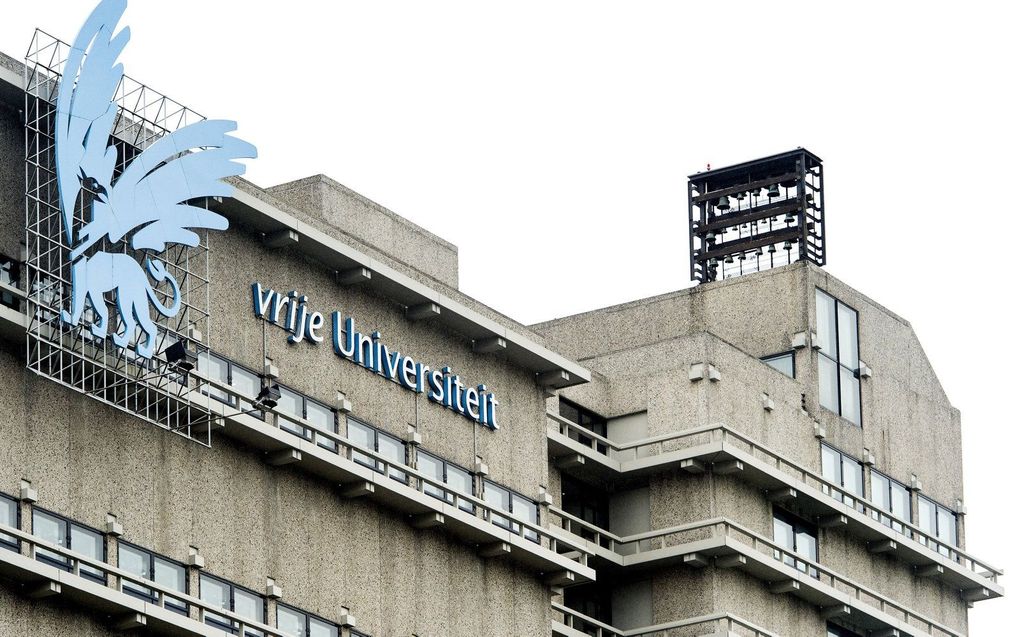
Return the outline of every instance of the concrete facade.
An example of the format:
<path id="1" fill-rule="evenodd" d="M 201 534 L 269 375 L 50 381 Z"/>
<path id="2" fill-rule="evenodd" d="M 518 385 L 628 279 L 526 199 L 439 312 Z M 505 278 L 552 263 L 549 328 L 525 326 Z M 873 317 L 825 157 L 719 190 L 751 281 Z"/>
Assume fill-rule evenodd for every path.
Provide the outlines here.
<path id="1" fill-rule="evenodd" d="M 0 492 L 22 512 L 8 548 L 0 546 L 0 637 L 74 634 L 225 634 L 209 629 L 197 581 L 208 573 L 264 597 L 266 635 L 279 628 L 274 611 L 285 604 L 320 618 L 342 634 L 402 636 L 644 634 L 825 635 L 829 620 L 858 634 L 967 635 L 967 603 L 1003 594 L 993 568 L 972 563 L 965 544 L 960 422 L 908 322 L 813 265 L 795 265 L 535 325 L 524 326 L 457 291 L 457 248 L 323 175 L 264 189 L 238 179 L 235 198 L 222 204 L 232 227 L 211 237 L 211 328 L 201 344 L 238 365 L 261 371 L 269 358 L 285 386 L 336 410 L 338 453 L 333 455 L 281 429 L 287 420 L 271 409 L 265 421 L 227 412 L 207 448 L 26 370 L 24 305 L 3 309 L 0 354 Z M 469 384 L 485 383 L 499 398 L 499 428 L 493 431 L 336 355 L 329 342 L 288 344 L 285 332 L 253 315 L 251 285 L 301 293 L 314 310 L 354 316 L 358 327 L 421 361 L 450 366 Z M 858 312 L 860 350 L 862 427 L 819 406 L 814 290 L 821 289 Z M 15 59 L 0 58 L 0 255 L 22 260 L 25 229 L 21 66 Z M 915 527 L 919 493 L 958 513 L 959 545 L 941 550 L 915 529 L 903 533 L 883 525 L 868 504 L 872 470 L 911 486 Z M 58 550 L 33 538 L 32 514 L 38 508 L 105 533 L 104 585 L 85 582 L 76 567 L 60 572 L 34 558 L 38 549 Z M 116 570 L 118 543 L 128 542 L 187 566 L 189 615 L 175 619 L 158 600 L 141 607 L 123 592 L 129 575 Z M 352 460 L 364 449 L 348 433 L 352 417 L 407 443 L 400 469 L 409 475 L 405 485 Z M 821 442 L 867 462 L 861 502 L 844 499 L 822 477 Z M 817 558 L 788 567 L 773 533 L 778 508 L 817 527 Z M 475 486 L 452 504 L 432 497 L 420 473 L 422 451 L 471 472 Z M 605 526 L 570 518 L 566 482 L 605 502 Z M 559 415 L 565 399 L 605 419 L 603 435 Z M 494 505 L 485 482 L 511 489 L 525 505 L 516 514 Z M 362 284 L 340 284 L 337 264 L 356 260 L 374 275 Z M 408 312 L 413 295 L 438 301 L 440 314 L 416 321 Z M 796 373 L 791 379 L 759 359 L 793 351 Z M 267 228 L 294 233 L 285 245 L 267 241 Z M 39 587 L 59 584 L 55 599 L 37 600 Z M 496 333 L 503 346 L 479 347 Z M 539 513 L 535 525 L 527 526 L 530 505 Z M 499 527 L 500 510 L 515 523 Z"/>

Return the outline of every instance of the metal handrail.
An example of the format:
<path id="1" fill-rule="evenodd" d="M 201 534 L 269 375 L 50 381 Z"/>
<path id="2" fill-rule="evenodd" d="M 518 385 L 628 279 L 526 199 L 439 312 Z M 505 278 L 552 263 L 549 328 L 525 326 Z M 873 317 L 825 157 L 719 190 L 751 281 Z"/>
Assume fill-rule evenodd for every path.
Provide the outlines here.
<path id="1" fill-rule="evenodd" d="M 858 511 L 876 520 L 887 518 L 903 526 L 904 532 L 894 531 L 916 541 L 923 546 L 962 566 L 979 576 L 995 582 L 1004 571 L 984 562 L 955 546 L 946 543 L 919 528 L 912 523 L 872 504 L 869 500 L 828 481 L 824 477 L 787 460 L 770 448 L 723 424 L 711 424 L 620 444 L 612 442 L 557 414 L 546 412 L 549 418 L 560 425 L 560 433 L 564 435 L 563 429 L 599 442 L 609 450 L 617 453 L 648 447 L 666 442 L 684 440 L 698 435 L 711 434 L 713 438 L 725 442 L 729 437 L 748 446 L 752 456 L 763 455 L 779 470 L 829 495 Z M 613 457 L 611 453 L 602 453 L 592 444 L 592 450 L 608 457 Z"/>
<path id="2" fill-rule="evenodd" d="M 853 598 L 887 613 L 891 610 L 900 615 L 903 622 L 913 621 L 927 627 L 929 634 L 935 629 L 954 637 L 960 637 L 959 633 L 927 617 L 889 600 L 881 593 L 852 581 L 820 564 L 766 538 L 742 525 L 721 517 L 620 537 L 607 532 L 551 507 L 550 511 L 558 516 L 564 515 L 573 522 L 580 522 L 588 528 L 599 530 L 605 537 L 610 537 L 617 547 L 633 546 L 633 550 L 625 555 L 633 555 L 665 548 L 667 538 L 707 530 L 711 533 L 711 537 L 728 538 L 741 541 L 757 553 L 771 557 L 800 571 L 809 575 L 821 583 L 841 592 L 849 591 Z"/>
<path id="3" fill-rule="evenodd" d="M 274 408 L 259 408 L 277 417 L 257 422 L 281 429 L 280 420 L 287 421 L 310 431 L 313 438 L 304 438 L 290 431 L 282 430 L 289 435 L 316 445 L 321 437 L 333 443 L 338 447 L 335 452 L 327 448 L 322 450 L 342 457 L 351 462 L 358 463 L 353 456 L 357 453 L 372 458 L 376 466 L 375 471 L 387 476 L 391 476 L 391 470 L 415 478 L 403 484 L 430 497 L 436 497 L 424 492 L 428 486 L 452 496 L 454 501 L 450 503 L 444 498 L 436 498 L 457 507 L 466 514 L 472 514 L 460 507 L 461 502 L 471 504 L 475 516 L 492 523 L 502 530 L 527 538 L 529 532 L 538 538 L 538 544 L 562 555 L 558 549 L 561 544 L 567 549 L 568 558 L 585 566 L 591 553 L 581 544 L 572 543 L 566 539 L 549 532 L 547 528 L 516 517 L 511 513 L 497 508 L 472 494 L 465 494 L 452 489 L 448 485 L 409 466 L 389 459 L 373 450 L 354 445 L 346 438 L 334 432 L 321 428 L 306 420 Z M 211 379 L 192 371 L 191 373 L 199 382 L 244 400 L 251 401 L 252 397 L 243 396 L 234 388 L 215 379 Z M 512 520 L 510 529 L 495 523 L 492 516 Z M 222 417 L 236 420 L 245 416 L 245 414 L 221 414 Z M 395 479 L 398 484 L 403 482 Z"/>
<path id="4" fill-rule="evenodd" d="M 69 562 L 69 571 L 72 575 L 80 577 L 82 567 L 102 572 L 107 581 L 107 586 L 119 592 L 130 595 L 123 590 L 125 582 L 141 588 L 154 591 L 155 601 L 147 602 L 168 610 L 165 603 L 169 599 L 185 604 L 198 610 L 196 619 L 188 615 L 180 615 L 182 620 L 195 621 L 205 625 L 206 615 L 209 614 L 224 618 L 237 625 L 237 635 L 244 635 L 246 630 L 260 632 L 269 637 L 289 637 L 287 633 L 280 632 L 277 628 L 244 617 L 236 613 L 211 604 L 191 595 L 170 588 L 99 560 L 85 556 L 16 528 L 0 523 L 0 533 L 15 537 L 27 546 L 28 556 L 23 556 L 35 561 L 37 550 L 41 549 L 58 555 Z M 0 560 L 7 554 L 22 555 L 19 553 L 0 549 Z M 59 567 L 46 565 L 58 570 L 64 570 Z"/>
<path id="5" fill-rule="evenodd" d="M 587 616 L 575 610 L 554 602 L 552 606 L 553 610 L 560 613 L 563 619 L 562 623 L 569 628 L 586 632 L 594 637 L 656 637 L 674 629 L 707 626 L 714 629 L 721 627 L 728 631 L 738 627 L 751 631 L 753 637 L 776 637 L 775 633 L 770 632 L 729 613 L 719 613 L 628 630 L 621 630 Z M 594 629 L 594 634 L 588 631 Z M 580 628 L 576 625 L 580 623 Z"/>

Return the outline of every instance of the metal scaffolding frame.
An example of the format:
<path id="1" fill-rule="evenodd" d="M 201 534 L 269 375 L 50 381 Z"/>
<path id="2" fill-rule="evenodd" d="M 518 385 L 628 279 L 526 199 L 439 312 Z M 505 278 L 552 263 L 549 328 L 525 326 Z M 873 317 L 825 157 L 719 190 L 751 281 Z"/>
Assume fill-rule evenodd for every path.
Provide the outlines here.
<path id="1" fill-rule="evenodd" d="M 205 350 L 198 342 L 210 331 L 209 232 L 199 230 L 200 242 L 194 249 L 174 243 L 158 256 L 180 285 L 181 309 L 174 318 L 154 317 L 158 330 L 155 354 L 150 360 L 139 357 L 133 348 L 144 333 L 137 327 L 127 348 L 116 347 L 109 336 L 123 330 L 118 313 L 111 310 L 107 338 L 100 339 L 89 330 L 95 313 L 89 307 L 79 325 L 73 327 L 61 320 L 61 311 L 70 306 L 71 282 L 70 248 L 62 224 L 56 176 L 54 124 L 58 85 L 70 48 L 68 44 L 37 29 L 25 60 L 25 168 L 26 244 L 25 267 L 28 325 L 26 340 L 28 369 L 109 405 L 205 445 L 211 446 L 209 396 L 186 375 L 174 370 L 160 353 L 175 342 L 184 341 L 191 349 Z M 110 140 L 118 154 L 115 178 L 143 150 L 164 135 L 203 118 L 195 112 L 125 75 L 114 94 L 118 110 Z M 74 212 L 73 237 L 89 219 L 95 195 L 84 184 Z M 141 265 L 148 254 L 128 250 L 129 236 L 113 245 L 107 237 L 89 252 L 130 253 Z M 166 290 L 155 290 L 163 303 L 169 302 L 173 294 Z M 111 307 L 117 301 L 111 292 L 104 298 Z"/>

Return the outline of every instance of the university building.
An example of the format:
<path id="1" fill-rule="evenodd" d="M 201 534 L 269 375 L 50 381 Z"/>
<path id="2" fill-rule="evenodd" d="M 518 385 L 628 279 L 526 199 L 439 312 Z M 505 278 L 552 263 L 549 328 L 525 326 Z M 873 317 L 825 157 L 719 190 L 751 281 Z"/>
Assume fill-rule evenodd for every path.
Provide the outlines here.
<path id="1" fill-rule="evenodd" d="M 126 288 L 92 287 L 80 324 L 68 320 L 82 281 L 61 224 L 59 81 L 72 47 L 37 31 L 26 59 L 0 55 L 0 460 L 0 635 L 385 636 L 906 636 L 963 637 L 972 604 L 1003 595 L 999 571 L 967 548 L 960 414 L 951 404 L 908 321 L 825 272 L 822 163 L 804 148 L 689 177 L 691 288 L 530 326 L 500 314 L 458 291 L 458 248 L 323 175 L 265 188 L 227 175 L 233 193 L 192 202 L 230 221 L 224 231 L 202 231 L 197 245 L 160 253 L 181 308 L 146 332 L 146 305 L 125 306 Z M 120 176 L 129 175 L 131 159 L 198 116 L 124 76 L 110 139 Z M 114 195 L 82 178 L 83 196 L 69 219 L 80 236 Z M 168 304 L 167 285 L 149 267 L 149 300 Z M 113 241 L 126 259 L 156 258 Z M 126 320 L 139 324 L 115 341 Z"/>

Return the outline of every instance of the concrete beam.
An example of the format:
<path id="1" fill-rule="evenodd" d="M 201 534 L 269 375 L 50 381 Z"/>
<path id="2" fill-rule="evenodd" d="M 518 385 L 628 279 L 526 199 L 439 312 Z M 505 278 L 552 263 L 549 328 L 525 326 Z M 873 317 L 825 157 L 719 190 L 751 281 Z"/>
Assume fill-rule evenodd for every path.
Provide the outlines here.
<path id="1" fill-rule="evenodd" d="M 364 267 L 357 267 L 347 269 L 337 272 L 336 277 L 337 283 L 344 285 L 355 285 L 368 282 L 372 277 L 372 271 Z"/>
<path id="2" fill-rule="evenodd" d="M 782 581 L 772 582 L 769 588 L 770 592 L 777 594 L 781 594 L 795 592 L 799 590 L 801 586 L 799 581 L 793 580 L 780 580 Z"/>
<path id="3" fill-rule="evenodd" d="M 47 581 L 40 585 L 37 585 L 27 591 L 27 596 L 33 599 L 42 599 L 51 597 L 61 594 L 61 583 L 51 581 Z"/>
<path id="4" fill-rule="evenodd" d="M 851 608 L 849 605 L 842 604 L 820 607 L 820 614 L 823 619 L 828 620 L 838 618 L 848 618 L 851 614 Z"/>
<path id="5" fill-rule="evenodd" d="M 684 565 L 696 568 L 703 568 L 708 566 L 710 562 L 710 558 L 702 553 L 691 553 L 683 555 L 683 561 Z"/>
<path id="6" fill-rule="evenodd" d="M 780 488 L 782 489 L 768 490 L 766 494 L 767 500 L 774 503 L 788 502 L 797 498 L 798 492 L 793 488 Z"/>
<path id="7" fill-rule="evenodd" d="M 299 236 L 296 231 L 289 229 L 285 229 L 272 233 L 268 234 L 263 237 L 263 243 L 266 247 L 273 248 L 280 248 L 295 245 L 299 242 Z"/>
<path id="8" fill-rule="evenodd" d="M 286 449 L 275 452 L 267 453 L 266 460 L 271 466 L 282 466 L 296 463 L 301 461 L 303 457 L 301 451 L 294 449 Z"/>
<path id="9" fill-rule="evenodd" d="M 725 569 L 742 567 L 747 565 L 747 557 L 739 554 L 731 554 L 717 557 L 715 561 L 716 567 Z"/>
<path id="10" fill-rule="evenodd" d="M 349 498 L 361 497 L 374 494 L 375 486 L 373 483 L 366 481 L 362 481 L 341 485 L 340 492 L 342 496 Z"/>
<path id="11" fill-rule="evenodd" d="M 474 340 L 472 344 L 472 348 L 475 353 L 492 353 L 506 350 L 507 346 L 507 342 L 504 338 L 497 336 Z"/>
<path id="12" fill-rule="evenodd" d="M 129 613 L 129 614 L 116 618 L 113 623 L 113 627 L 117 630 L 122 630 L 124 631 L 137 629 L 145 627 L 147 624 L 147 620 L 146 616 L 140 613 Z"/>
<path id="13" fill-rule="evenodd" d="M 580 454 L 569 454 L 555 458 L 554 462 L 556 467 L 560 469 L 576 468 L 585 465 L 585 457 Z"/>
<path id="14" fill-rule="evenodd" d="M 487 558 L 491 558 L 503 556 L 510 554 L 511 550 L 511 545 L 507 542 L 498 541 L 490 544 L 484 545 L 479 548 L 478 554 L 483 557 Z"/>
<path id="15" fill-rule="evenodd" d="M 736 473 L 744 470 L 744 463 L 738 460 L 730 460 L 713 464 L 713 470 L 716 474 L 725 475 Z"/>
<path id="16" fill-rule="evenodd" d="M 868 551 L 873 554 L 880 554 L 894 551 L 898 548 L 898 544 L 895 540 L 886 539 L 867 543 L 867 547 Z"/>
<path id="17" fill-rule="evenodd" d="M 927 565 L 915 567 L 915 575 L 918 577 L 934 577 L 943 575 L 945 571 L 944 567 L 939 564 L 929 564 Z"/>
<path id="18" fill-rule="evenodd" d="M 706 467 L 704 462 L 698 459 L 685 459 L 680 461 L 680 468 L 685 471 L 692 474 L 700 474 L 706 472 Z"/>
<path id="19" fill-rule="evenodd" d="M 572 584 L 575 582 L 576 578 L 575 573 L 564 570 L 551 573 L 545 577 L 545 583 L 550 586 L 560 587 Z"/>
<path id="20" fill-rule="evenodd" d="M 536 381 L 540 387 L 561 387 L 570 384 L 571 380 L 570 374 L 564 370 L 553 370 L 537 374 Z"/>
<path id="21" fill-rule="evenodd" d="M 430 302 L 426 302 L 417 305 L 411 306 L 406 309 L 405 315 L 409 320 L 416 321 L 428 319 L 436 317 L 441 314 L 441 309 L 438 304 Z"/>
<path id="22" fill-rule="evenodd" d="M 971 602 L 980 601 L 988 599 L 991 597 L 989 590 L 983 587 L 978 587 L 976 588 L 966 589 L 961 592 L 961 596 L 964 601 Z"/>
<path id="23" fill-rule="evenodd" d="M 411 527 L 418 529 L 422 529 L 433 528 L 445 524 L 445 515 L 437 512 L 427 512 L 413 516 L 411 517 Z"/>
<path id="24" fill-rule="evenodd" d="M 848 523 L 848 519 L 846 515 L 842 514 L 834 514 L 830 515 L 822 516 L 818 518 L 818 526 L 822 528 L 845 527 Z"/>

